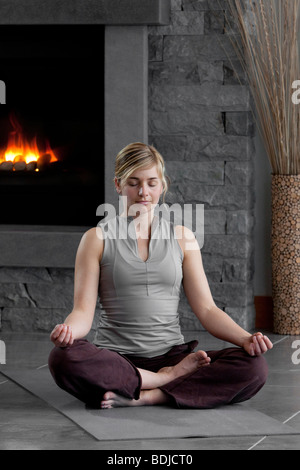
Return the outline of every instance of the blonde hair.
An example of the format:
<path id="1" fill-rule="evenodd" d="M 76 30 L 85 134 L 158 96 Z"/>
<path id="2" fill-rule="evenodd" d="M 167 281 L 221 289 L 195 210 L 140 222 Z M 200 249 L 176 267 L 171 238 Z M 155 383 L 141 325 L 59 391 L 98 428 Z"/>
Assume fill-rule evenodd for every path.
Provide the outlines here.
<path id="1" fill-rule="evenodd" d="M 153 165 L 157 165 L 157 170 L 162 182 L 163 188 L 163 201 L 169 186 L 169 179 L 165 174 L 165 165 L 163 157 L 161 155 L 153 146 L 138 142 L 136 142 L 128 145 L 119 152 L 116 158 L 115 169 L 115 177 L 121 186 L 122 187 L 133 172 L 139 169 L 152 167 Z"/>

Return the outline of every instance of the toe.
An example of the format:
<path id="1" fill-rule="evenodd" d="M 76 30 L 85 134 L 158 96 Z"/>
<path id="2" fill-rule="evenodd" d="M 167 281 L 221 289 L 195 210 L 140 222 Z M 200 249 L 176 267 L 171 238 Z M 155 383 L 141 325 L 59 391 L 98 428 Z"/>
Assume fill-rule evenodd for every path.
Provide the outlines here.
<path id="1" fill-rule="evenodd" d="M 197 350 L 197 354 L 198 366 L 200 367 L 205 366 L 210 364 L 211 360 L 208 356 L 206 352 L 201 350 L 199 350 L 198 352 Z"/>
<path id="2" fill-rule="evenodd" d="M 196 352 L 196 356 L 199 362 L 200 361 L 205 361 L 207 357 L 207 355 L 205 351 L 200 351 L 200 350 Z"/>
<path id="3" fill-rule="evenodd" d="M 113 398 L 113 392 L 107 391 L 109 392 L 105 392 L 104 396 L 103 394 L 103 399 L 104 401 L 109 400 Z"/>
<path id="4" fill-rule="evenodd" d="M 100 405 L 102 409 L 107 408 L 111 408 L 112 406 L 113 392 L 105 392 L 105 394 L 104 394 L 101 402 Z"/>

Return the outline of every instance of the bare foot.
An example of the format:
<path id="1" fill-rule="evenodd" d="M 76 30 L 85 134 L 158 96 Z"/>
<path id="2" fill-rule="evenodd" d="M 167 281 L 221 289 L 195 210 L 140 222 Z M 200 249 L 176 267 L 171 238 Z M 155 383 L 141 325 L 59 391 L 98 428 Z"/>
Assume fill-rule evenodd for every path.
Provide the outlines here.
<path id="1" fill-rule="evenodd" d="M 127 398 L 110 391 L 107 391 L 103 396 L 103 398 L 101 402 L 101 408 L 103 409 L 107 409 L 119 407 L 138 406 L 138 402 L 141 400 L 129 399 Z"/>
<path id="2" fill-rule="evenodd" d="M 140 397 L 138 400 L 132 399 L 127 398 L 110 391 L 106 392 L 103 396 L 101 403 L 101 409 L 108 409 L 120 407 L 143 406 L 157 405 L 169 402 L 169 400 L 167 395 L 159 389 L 154 389 L 152 390 L 145 390 L 140 392 Z"/>
<path id="3" fill-rule="evenodd" d="M 101 409 L 109 408 L 135 406 L 141 406 L 167 403 L 169 399 L 167 395 L 161 390 L 159 388 L 177 378 L 192 374 L 202 367 L 208 366 L 211 360 L 205 351 L 200 350 L 194 353 L 191 353 L 180 362 L 174 366 L 165 367 L 161 369 L 156 373 L 147 370 L 139 369 L 142 379 L 142 389 L 138 400 L 126 398 L 111 391 L 105 393 L 101 402 Z"/>
<path id="4" fill-rule="evenodd" d="M 160 369 L 157 374 L 166 374 L 167 383 L 177 378 L 191 374 L 199 369 L 199 368 L 210 365 L 211 359 L 207 355 L 205 351 L 200 350 L 192 353 L 187 356 L 180 362 L 177 365 Z"/>

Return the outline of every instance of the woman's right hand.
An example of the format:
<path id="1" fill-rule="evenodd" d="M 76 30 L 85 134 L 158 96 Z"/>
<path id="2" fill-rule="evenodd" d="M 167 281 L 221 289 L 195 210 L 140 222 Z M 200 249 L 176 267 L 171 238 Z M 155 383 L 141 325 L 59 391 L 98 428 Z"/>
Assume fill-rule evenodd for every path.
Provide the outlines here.
<path id="1" fill-rule="evenodd" d="M 64 324 L 57 324 L 53 330 L 50 335 L 50 340 L 58 347 L 65 347 L 73 344 L 73 337 L 72 330 L 71 326 Z"/>

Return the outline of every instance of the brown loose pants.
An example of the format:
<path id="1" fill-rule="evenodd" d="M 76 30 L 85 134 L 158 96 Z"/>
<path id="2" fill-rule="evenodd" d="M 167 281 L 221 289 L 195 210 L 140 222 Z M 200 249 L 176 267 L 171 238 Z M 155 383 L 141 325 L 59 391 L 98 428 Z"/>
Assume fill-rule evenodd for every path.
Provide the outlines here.
<path id="1" fill-rule="evenodd" d="M 99 407 L 103 396 L 106 391 L 111 391 L 131 399 L 139 399 L 141 384 L 141 377 L 137 368 L 145 369 L 156 372 L 163 367 L 175 365 L 187 355 L 191 353 L 198 343 L 194 341 L 171 348 L 166 354 L 150 358 L 146 358 L 134 356 L 125 356 L 110 350 L 99 348 L 85 340 L 75 340 L 73 345 L 64 348 L 56 347 L 51 351 L 49 358 L 49 368 L 57 385 L 88 405 Z M 267 376 L 267 364 L 263 356 L 250 357 L 242 348 L 232 347 L 217 351 L 206 351 L 211 360 L 210 366 L 199 368 L 196 372 L 175 380 L 160 388 L 171 398 L 172 405 L 179 408 L 212 408 L 217 406 L 245 401 L 254 396 L 265 383 Z"/>

